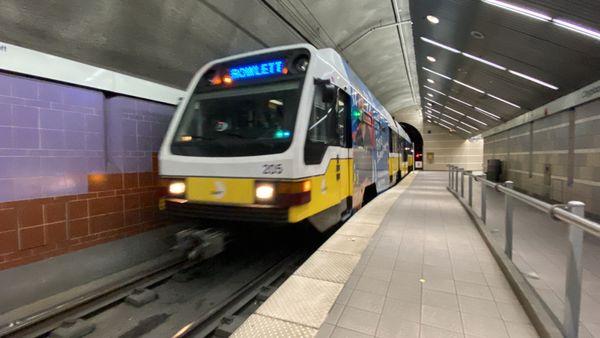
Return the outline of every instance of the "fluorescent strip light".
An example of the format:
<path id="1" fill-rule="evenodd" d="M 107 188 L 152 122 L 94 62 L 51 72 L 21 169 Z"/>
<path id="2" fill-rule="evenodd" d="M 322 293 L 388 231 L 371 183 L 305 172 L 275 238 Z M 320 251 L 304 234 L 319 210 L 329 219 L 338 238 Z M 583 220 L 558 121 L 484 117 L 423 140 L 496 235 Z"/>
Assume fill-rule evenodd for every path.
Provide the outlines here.
<path id="1" fill-rule="evenodd" d="M 444 106 L 443 105 L 435 101 L 425 97 L 424 99 L 428 101 L 436 104 L 440 106 Z"/>
<path id="2" fill-rule="evenodd" d="M 450 98 L 467 106 L 472 107 L 474 106 L 466 102 L 456 98 L 452 96 L 447 96 Z"/>
<path id="3" fill-rule="evenodd" d="M 455 79 L 453 81 L 461 85 L 471 89 L 480 93 L 485 93 L 484 91 L 472 86 L 466 84 Z"/>
<path id="4" fill-rule="evenodd" d="M 459 121 L 459 120 L 449 115 L 445 114 L 442 113 L 443 116 L 455 121 Z"/>
<path id="5" fill-rule="evenodd" d="M 467 57 L 480 62 L 488 65 L 498 69 L 503 70 L 505 71 L 507 68 L 494 63 L 478 57 L 464 52 L 462 52 L 463 55 Z"/>
<path id="6" fill-rule="evenodd" d="M 483 0 L 484 2 L 504 9 L 523 15 L 539 20 L 544 21 L 551 21 L 552 18 L 544 14 L 531 10 L 500 1 L 494 0 Z"/>
<path id="7" fill-rule="evenodd" d="M 460 121 L 460 123 L 469 127 L 475 130 L 479 130 L 479 129 L 462 121 Z"/>
<path id="8" fill-rule="evenodd" d="M 440 123 L 437 124 L 440 125 L 440 126 L 445 128 L 449 130 L 450 131 L 452 131 L 452 128 Z"/>
<path id="9" fill-rule="evenodd" d="M 492 117 L 496 119 L 500 120 L 500 117 L 490 112 L 478 107 L 474 107 L 475 109 L 475 110 Z"/>
<path id="10" fill-rule="evenodd" d="M 427 93 L 427 97 L 428 96 L 432 98 L 434 97 L 434 95 L 430 93 Z"/>
<path id="11" fill-rule="evenodd" d="M 456 126 L 456 128 L 461 130 L 469 134 L 473 134 L 471 132 L 459 126 Z"/>
<path id="12" fill-rule="evenodd" d="M 427 60 L 433 63 L 434 62 L 436 62 L 436 59 L 435 58 L 431 56 L 427 56 L 427 58 L 426 56 Z"/>
<path id="13" fill-rule="evenodd" d="M 487 124 L 483 122 L 468 115 L 466 115 L 466 117 L 472 120 L 485 126 L 487 126 Z"/>
<path id="14" fill-rule="evenodd" d="M 444 123 L 450 127 L 451 128 L 455 127 L 454 126 L 453 124 L 445 120 L 441 119 L 440 120 L 440 124 L 443 125 L 443 123 Z"/>
<path id="15" fill-rule="evenodd" d="M 445 49 L 454 53 L 460 54 L 461 52 L 458 50 L 448 46 L 435 41 L 424 37 L 420 37 L 422 41 L 424 41 L 431 44 L 439 47 Z"/>
<path id="16" fill-rule="evenodd" d="M 466 115 L 450 107 L 446 106 L 443 106 L 449 110 L 453 111 L 453 112 L 458 114 L 462 116 L 464 116 Z"/>
<path id="17" fill-rule="evenodd" d="M 545 82 L 529 76 L 512 70 L 509 70 L 510 73 L 518 76 L 528 80 L 539 84 L 545 86 L 554 90 L 558 90 L 558 87 L 555 86 Z"/>
<path id="18" fill-rule="evenodd" d="M 451 78 L 445 75 L 432 70 L 425 67 L 423 67 L 421 68 L 431 73 L 439 76 L 446 79 L 451 80 L 452 80 Z"/>
<path id="19" fill-rule="evenodd" d="M 600 40 L 600 32 L 589 29 L 582 26 L 577 25 L 564 20 L 558 19 L 552 19 L 553 23 L 559 26 L 570 30 L 587 36 L 590 37 Z"/>
<path id="20" fill-rule="evenodd" d="M 446 96 L 446 94 L 444 94 L 444 93 L 440 91 L 425 85 L 423 85 L 423 87 L 430 90 L 442 95 Z"/>
<path id="21" fill-rule="evenodd" d="M 428 82 L 432 84 L 436 83 L 435 82 L 435 81 L 431 79 L 427 79 Z"/>
<path id="22" fill-rule="evenodd" d="M 430 108 L 431 110 L 442 115 L 443 115 L 440 111 L 436 110 L 437 109 Z"/>
<path id="23" fill-rule="evenodd" d="M 485 93 L 489 96 L 495 99 L 505 103 L 512 106 L 520 109 L 521 107 L 518 105 L 511 102 L 498 97 L 491 94 L 489 93 Z"/>

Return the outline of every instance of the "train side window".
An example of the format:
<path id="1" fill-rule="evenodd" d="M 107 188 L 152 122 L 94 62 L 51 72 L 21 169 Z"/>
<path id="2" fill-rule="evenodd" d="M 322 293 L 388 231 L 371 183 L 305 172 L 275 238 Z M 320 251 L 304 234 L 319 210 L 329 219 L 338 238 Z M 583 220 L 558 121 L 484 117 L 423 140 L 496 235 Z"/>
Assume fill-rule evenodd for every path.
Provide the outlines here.
<path id="1" fill-rule="evenodd" d="M 346 118 L 349 104 L 347 99 L 342 97 L 338 89 L 333 101 L 324 100 L 324 95 L 325 86 L 320 85 L 315 87 L 315 93 L 312 112 L 309 119 L 307 139 L 305 145 L 305 152 L 304 156 L 306 164 L 319 164 L 328 146 L 345 146 L 346 142 Z"/>
<path id="2" fill-rule="evenodd" d="M 350 118 L 350 110 L 351 104 L 350 97 L 347 93 L 340 89 L 338 89 L 337 104 L 337 113 L 338 129 L 339 145 L 343 147 L 351 147 L 351 137 Z"/>

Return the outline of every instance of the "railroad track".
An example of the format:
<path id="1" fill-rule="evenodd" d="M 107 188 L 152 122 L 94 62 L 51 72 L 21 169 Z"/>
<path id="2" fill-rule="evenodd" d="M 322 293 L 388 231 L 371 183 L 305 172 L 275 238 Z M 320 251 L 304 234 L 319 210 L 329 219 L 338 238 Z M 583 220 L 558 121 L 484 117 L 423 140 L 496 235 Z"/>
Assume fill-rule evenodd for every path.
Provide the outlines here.
<path id="1" fill-rule="evenodd" d="M 157 267 L 146 270 L 136 276 L 111 283 L 86 294 L 56 305 L 43 311 L 37 312 L 7 324 L 0 328 L 0 337 L 25 337 L 40 336 L 57 328 L 64 322 L 74 318 L 80 318 L 111 304 L 127 297 L 134 289 L 145 288 L 169 278 L 182 269 L 193 266 L 193 264 L 179 254 L 170 254 L 156 260 Z"/>
<path id="2" fill-rule="evenodd" d="M 296 266 L 309 256 L 317 244 L 313 241 L 308 245 L 302 241 L 291 248 L 284 242 L 274 249 L 269 247 L 271 239 L 255 246 L 247 245 L 242 249 L 229 250 L 209 260 L 201 261 L 190 261 L 183 254 L 173 252 L 153 260 L 151 266 L 138 270 L 134 276 L 119 279 L 64 302 L 26 316 L 0 327 L 0 337 L 28 337 L 47 336 L 61 326 L 72 325 L 77 319 L 85 319 L 85 323 L 92 326 L 89 337 L 102 337 L 109 336 L 132 337 L 147 334 L 154 336 L 190 337 L 221 336 L 233 331 L 272 292 L 291 274 Z M 125 303 L 126 298 L 139 289 L 151 289 L 159 295 L 158 300 L 137 309 Z M 204 298 L 212 299 L 208 304 L 194 307 L 192 303 L 201 303 Z M 147 325 L 149 319 L 162 318 L 163 322 Z M 173 294 L 184 295 L 185 302 L 173 299 Z M 137 325 L 127 322 L 136 316 Z M 190 276 L 182 278 L 170 278 L 175 275 Z M 209 296 L 217 293 L 219 297 Z"/>

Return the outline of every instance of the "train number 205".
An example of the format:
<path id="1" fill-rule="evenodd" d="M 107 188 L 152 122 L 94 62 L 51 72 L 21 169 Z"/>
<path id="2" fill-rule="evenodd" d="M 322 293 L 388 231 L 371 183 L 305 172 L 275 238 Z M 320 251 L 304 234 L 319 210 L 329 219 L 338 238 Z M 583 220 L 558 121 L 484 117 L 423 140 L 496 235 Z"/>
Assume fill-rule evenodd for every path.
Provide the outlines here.
<path id="1" fill-rule="evenodd" d="M 278 174 L 282 174 L 283 172 L 283 165 L 281 164 L 264 164 L 263 167 L 263 174 L 273 175 Z"/>

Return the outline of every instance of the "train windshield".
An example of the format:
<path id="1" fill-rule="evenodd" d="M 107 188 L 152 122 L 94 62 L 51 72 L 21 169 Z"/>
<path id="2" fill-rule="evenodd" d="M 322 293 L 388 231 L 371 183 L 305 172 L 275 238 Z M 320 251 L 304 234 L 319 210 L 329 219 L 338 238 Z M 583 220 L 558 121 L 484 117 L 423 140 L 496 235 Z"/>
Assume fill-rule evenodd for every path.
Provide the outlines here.
<path id="1" fill-rule="evenodd" d="M 280 153 L 286 150 L 291 144 L 301 91 L 301 80 L 296 80 L 282 82 L 249 86 L 202 93 L 194 93 L 189 102 L 183 115 L 171 147 L 172 154 L 188 156 L 202 156 L 221 157 L 262 155 Z"/>

